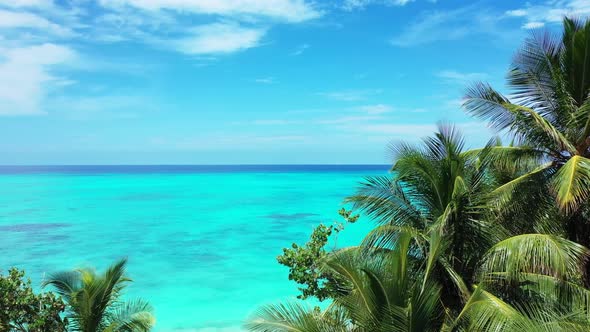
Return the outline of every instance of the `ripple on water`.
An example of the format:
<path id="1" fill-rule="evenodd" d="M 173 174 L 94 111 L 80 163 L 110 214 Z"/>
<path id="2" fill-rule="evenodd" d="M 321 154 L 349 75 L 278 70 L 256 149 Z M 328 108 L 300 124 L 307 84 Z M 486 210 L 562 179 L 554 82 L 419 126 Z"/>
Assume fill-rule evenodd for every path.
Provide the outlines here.
<path id="1" fill-rule="evenodd" d="M 42 232 L 46 231 L 66 228 L 71 226 L 71 224 L 65 223 L 27 223 L 25 224 L 16 224 L 6 225 L 0 226 L 0 232 L 22 232 L 31 233 Z"/>

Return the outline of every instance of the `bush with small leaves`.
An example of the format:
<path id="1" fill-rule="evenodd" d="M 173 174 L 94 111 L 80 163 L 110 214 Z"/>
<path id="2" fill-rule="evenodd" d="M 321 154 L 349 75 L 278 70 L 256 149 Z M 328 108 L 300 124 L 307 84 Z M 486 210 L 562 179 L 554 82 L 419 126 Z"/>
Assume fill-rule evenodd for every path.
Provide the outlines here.
<path id="1" fill-rule="evenodd" d="M 63 301 L 54 294 L 49 292 L 36 294 L 32 289 L 30 279 L 26 278 L 24 271 L 15 268 L 11 268 L 6 275 L 0 275 L 0 331 L 15 332 L 58 332 L 66 330 L 67 320 L 60 318 L 65 309 L 65 305 Z"/>
<path id="2" fill-rule="evenodd" d="M 283 248 L 283 254 L 277 257 L 277 261 L 281 264 L 289 267 L 289 279 L 294 281 L 302 286 L 298 288 L 301 293 L 297 298 L 304 299 L 315 297 L 321 301 L 327 298 L 333 298 L 339 295 L 334 278 L 331 273 L 321 269 L 321 263 L 328 253 L 325 248 L 328 243 L 331 236 L 340 232 L 345 226 L 341 223 L 335 223 L 329 226 L 321 224 L 314 229 L 308 242 L 301 246 L 295 243 L 292 244 L 290 248 Z M 338 212 L 346 222 L 353 223 L 357 221 L 359 216 L 355 215 L 343 208 Z"/>

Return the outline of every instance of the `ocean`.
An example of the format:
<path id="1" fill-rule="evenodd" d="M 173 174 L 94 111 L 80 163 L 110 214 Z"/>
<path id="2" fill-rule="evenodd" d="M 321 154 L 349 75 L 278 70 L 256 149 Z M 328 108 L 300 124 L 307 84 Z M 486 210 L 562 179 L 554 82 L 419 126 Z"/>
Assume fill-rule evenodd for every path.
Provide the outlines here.
<path id="1" fill-rule="evenodd" d="M 188 331 L 214 332 L 239 331 L 244 320 L 260 305 L 292 299 L 297 295 L 296 284 L 287 278 L 288 270 L 276 262 L 276 256 L 293 242 L 304 243 L 317 224 L 341 221 L 337 213 L 345 197 L 354 193 L 356 186 L 366 176 L 387 174 L 388 167 L 384 165 L 273 165 L 229 166 L 0 166 L 0 270 L 4 271 L 12 266 L 23 268 L 37 287 L 45 273 L 91 266 L 101 271 L 112 262 L 123 257 L 129 258 L 128 274 L 134 281 L 127 290 L 127 298 L 142 297 L 155 307 L 157 332 Z M 347 226 L 332 246 L 356 245 L 371 226 L 370 222 L 362 218 L 357 224 Z"/>

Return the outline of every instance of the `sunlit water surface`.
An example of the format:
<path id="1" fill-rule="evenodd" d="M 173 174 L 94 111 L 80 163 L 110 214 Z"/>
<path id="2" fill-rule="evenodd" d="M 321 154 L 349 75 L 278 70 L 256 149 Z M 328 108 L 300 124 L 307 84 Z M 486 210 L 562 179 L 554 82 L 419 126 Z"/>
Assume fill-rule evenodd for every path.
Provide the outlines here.
<path id="1" fill-rule="evenodd" d="M 244 319 L 259 305 L 292 298 L 297 294 L 295 284 L 287 280 L 287 269 L 276 263 L 276 256 L 293 242 L 304 242 L 315 225 L 339 220 L 337 211 L 342 205 L 343 198 L 353 193 L 356 185 L 365 176 L 387 174 L 384 166 L 109 166 L 55 167 L 0 167 L 0 270 L 15 266 L 24 268 L 37 286 L 46 272 L 94 265 L 100 270 L 118 258 L 129 257 L 128 273 L 134 280 L 128 291 L 128 296 L 146 298 L 155 307 L 157 319 L 156 331 L 239 331 Z M 362 220 L 339 236 L 338 245 L 356 243 L 368 227 Z"/>

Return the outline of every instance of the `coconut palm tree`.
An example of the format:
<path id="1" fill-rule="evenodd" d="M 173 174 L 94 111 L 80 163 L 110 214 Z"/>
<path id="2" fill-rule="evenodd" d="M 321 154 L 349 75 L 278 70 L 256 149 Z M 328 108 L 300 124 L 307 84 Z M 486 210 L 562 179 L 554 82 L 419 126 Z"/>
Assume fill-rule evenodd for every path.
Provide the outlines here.
<path id="1" fill-rule="evenodd" d="M 507 79 L 511 97 L 505 96 L 486 83 L 476 83 L 469 88 L 464 103 L 465 112 L 486 121 L 495 129 L 513 136 L 520 145 L 512 147 L 496 147 L 494 151 L 497 159 L 519 163 L 523 157 L 537 159 L 536 169 L 528 169 L 495 190 L 492 197 L 509 212 L 520 211 L 522 215 L 527 215 L 530 224 L 549 215 L 555 216 L 555 210 L 563 217 L 563 228 L 568 238 L 586 246 L 590 245 L 589 201 L 590 193 L 590 20 L 582 21 L 564 18 L 562 38 L 556 38 L 548 32 L 535 34 L 529 38 L 514 59 Z"/>
<path id="2" fill-rule="evenodd" d="M 333 253 L 324 263 L 326 268 L 337 274 L 344 296 L 334 298 L 326 310 L 312 309 L 300 303 L 293 303 L 265 306 L 258 310 L 245 327 L 251 331 L 282 332 L 290 331 L 335 332 L 357 332 L 460 331 L 490 331 L 501 332 L 518 331 L 587 331 L 590 327 L 589 310 L 590 292 L 576 281 L 588 256 L 587 249 L 571 241 L 551 235 L 529 234 L 512 237 L 497 243 L 485 255 L 477 274 L 478 282 L 457 314 L 442 305 L 440 285 L 434 280 L 423 280 L 427 275 L 425 270 L 427 265 L 419 263 L 427 259 L 415 254 L 411 248 L 415 237 L 409 232 L 399 231 L 396 236 L 396 247 L 392 250 L 369 251 L 365 248 L 347 248 Z"/>
<path id="3" fill-rule="evenodd" d="M 440 303 L 440 287 L 434 283 L 422 283 L 420 270 L 414 269 L 415 258 L 410 254 L 412 237 L 411 233 L 399 232 L 397 238 L 395 250 L 375 251 L 369 252 L 360 247 L 347 248 L 334 253 L 324 261 L 324 269 L 328 269 L 338 277 L 341 293 L 345 295 L 334 298 L 332 304 L 324 311 L 310 309 L 300 304 L 295 303 L 266 306 L 257 311 L 254 318 L 247 323 L 246 327 L 252 331 L 410 331 L 436 331 L 441 325 L 443 316 Z"/>
<path id="4" fill-rule="evenodd" d="M 400 230 L 413 234 L 415 241 L 414 251 L 426 258 L 426 275 L 434 274 L 443 285 L 443 301 L 449 306 L 459 309 L 469 293 L 468 286 L 473 280 L 477 265 L 488 248 L 506 236 L 506 231 L 496 223 L 490 222 L 486 216 L 489 210 L 486 206 L 487 195 L 495 184 L 491 173 L 488 155 L 492 145 L 477 151 L 469 151 L 464 148 L 464 140 L 460 133 L 452 126 L 439 125 L 438 132 L 432 137 L 425 138 L 421 147 L 403 143 L 392 145 L 395 161 L 390 175 L 367 178 L 355 195 L 347 199 L 379 225 L 366 236 L 364 244 L 369 247 L 394 248 Z"/>
<path id="5" fill-rule="evenodd" d="M 131 280 L 125 274 L 126 258 L 113 263 L 103 274 L 97 274 L 93 269 L 81 269 L 50 274 L 47 279 L 43 282 L 43 286 L 52 286 L 68 305 L 67 317 L 72 331 L 89 332 L 140 332 L 149 331 L 155 322 L 152 308 L 146 301 L 138 300 L 125 301 L 121 298 L 123 291 Z"/>

